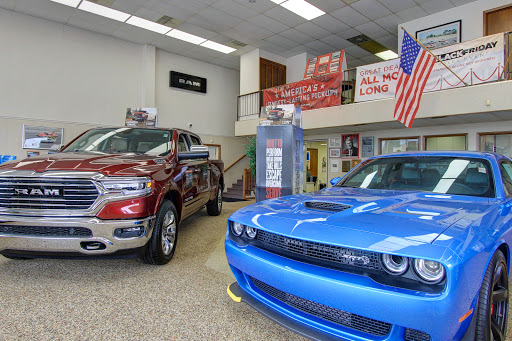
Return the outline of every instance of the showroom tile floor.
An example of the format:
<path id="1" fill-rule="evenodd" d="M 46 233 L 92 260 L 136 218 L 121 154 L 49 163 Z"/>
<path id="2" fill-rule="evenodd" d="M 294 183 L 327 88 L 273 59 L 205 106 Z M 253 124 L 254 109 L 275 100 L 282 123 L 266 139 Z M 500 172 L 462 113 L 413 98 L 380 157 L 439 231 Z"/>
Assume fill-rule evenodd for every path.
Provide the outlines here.
<path id="1" fill-rule="evenodd" d="M 225 202 L 223 212 L 219 217 L 209 217 L 204 209 L 196 215 L 184 221 L 180 226 L 179 241 L 174 259 L 167 266 L 147 266 L 136 260 L 61 260 L 39 259 L 20 261 L 8 260 L 0 255 L 0 340 L 264 340 L 297 340 L 302 338 L 264 317 L 245 304 L 236 303 L 230 299 L 226 292 L 226 287 L 235 280 L 225 260 L 223 244 L 227 219 L 230 214 L 251 202 Z"/>

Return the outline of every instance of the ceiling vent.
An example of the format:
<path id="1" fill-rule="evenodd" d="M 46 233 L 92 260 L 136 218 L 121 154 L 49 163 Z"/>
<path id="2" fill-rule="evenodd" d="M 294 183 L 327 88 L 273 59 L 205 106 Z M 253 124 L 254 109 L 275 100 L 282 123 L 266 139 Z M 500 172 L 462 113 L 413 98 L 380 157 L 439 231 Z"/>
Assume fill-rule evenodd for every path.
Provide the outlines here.
<path id="1" fill-rule="evenodd" d="M 111 7 L 115 0 L 87 0 L 93 3 L 107 7 Z"/>
<path id="2" fill-rule="evenodd" d="M 165 15 L 156 21 L 156 23 L 173 28 L 175 28 L 184 22 L 184 21 L 179 19 L 173 18 Z"/>
<path id="3" fill-rule="evenodd" d="M 237 49 L 242 48 L 246 46 L 247 46 L 247 44 L 236 40 L 233 40 L 224 45 L 226 45 L 233 48 Z"/>
<path id="4" fill-rule="evenodd" d="M 347 39 L 347 40 L 356 45 L 372 40 L 369 37 L 363 34 L 360 34 L 360 35 L 350 38 Z"/>

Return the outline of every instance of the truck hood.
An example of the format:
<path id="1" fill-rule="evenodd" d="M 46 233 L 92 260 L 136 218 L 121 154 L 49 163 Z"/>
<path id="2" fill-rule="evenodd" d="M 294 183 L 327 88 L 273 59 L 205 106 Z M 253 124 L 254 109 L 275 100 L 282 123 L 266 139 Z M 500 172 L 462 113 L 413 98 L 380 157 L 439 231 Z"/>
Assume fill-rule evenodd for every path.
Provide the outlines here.
<path id="1" fill-rule="evenodd" d="M 119 175 L 130 176 L 151 174 L 165 167 L 165 159 L 157 156 L 141 155 L 132 153 L 114 154 L 73 153 L 72 153 L 58 153 L 28 158 L 21 161 L 16 161 L 10 162 L 0 165 L 0 174 L 7 170 L 26 170 L 38 172 L 53 171 L 70 171 L 99 172 L 107 175 Z"/>
<path id="2" fill-rule="evenodd" d="M 434 193 L 381 190 L 354 188 L 333 188 L 322 191 L 263 201 L 240 210 L 233 215 L 232 219 L 249 225 L 253 225 L 271 232 L 293 237 L 315 241 L 346 245 L 351 243 L 350 238 L 367 239 L 372 244 L 378 241 L 402 239 L 419 243 L 431 243 L 453 224 L 464 217 L 473 220 L 477 219 L 494 204 L 486 198 L 438 194 Z M 343 205 L 332 211 L 316 208 L 314 203 Z"/>

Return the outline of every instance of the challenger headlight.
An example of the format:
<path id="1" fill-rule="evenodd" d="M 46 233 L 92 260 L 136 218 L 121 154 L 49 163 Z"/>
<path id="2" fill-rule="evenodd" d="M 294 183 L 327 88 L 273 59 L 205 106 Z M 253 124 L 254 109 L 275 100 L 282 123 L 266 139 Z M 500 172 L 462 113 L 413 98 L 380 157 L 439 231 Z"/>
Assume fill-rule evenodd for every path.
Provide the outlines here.
<path id="1" fill-rule="evenodd" d="M 414 268 L 419 277 L 424 280 L 431 283 L 438 283 L 444 278 L 445 274 L 445 270 L 444 266 L 440 263 L 435 261 L 420 259 L 415 259 L 414 264 Z"/>
<path id="2" fill-rule="evenodd" d="M 383 254 L 382 257 L 382 265 L 383 263 L 385 269 L 390 273 L 394 275 L 399 275 L 403 274 L 407 271 L 408 267 L 408 260 L 406 257 L 387 254 Z"/>
<path id="3" fill-rule="evenodd" d="M 136 177 L 132 178 L 112 178 L 99 181 L 107 193 L 120 193 L 124 195 L 138 195 L 142 196 L 151 193 L 153 188 L 153 183 L 151 179 L 146 177 Z"/>
<path id="4" fill-rule="evenodd" d="M 234 235 L 238 237 L 239 236 L 243 233 L 244 227 L 245 226 L 237 222 L 232 222 L 231 226 L 231 230 Z"/>
<path id="5" fill-rule="evenodd" d="M 246 226 L 246 233 L 247 237 L 251 238 L 249 239 L 253 239 L 255 238 L 257 233 L 257 229 L 254 228 L 249 226 Z"/>

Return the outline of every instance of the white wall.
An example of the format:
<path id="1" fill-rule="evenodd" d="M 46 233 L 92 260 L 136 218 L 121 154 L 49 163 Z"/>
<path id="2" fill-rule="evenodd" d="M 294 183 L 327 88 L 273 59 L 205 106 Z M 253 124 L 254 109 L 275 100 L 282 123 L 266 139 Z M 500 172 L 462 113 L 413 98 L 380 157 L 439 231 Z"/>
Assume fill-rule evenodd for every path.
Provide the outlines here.
<path id="1" fill-rule="evenodd" d="M 458 20 L 462 20 L 461 27 L 461 41 L 467 41 L 479 38 L 483 36 L 483 12 L 492 9 L 504 6 L 512 3 L 510 0 L 479 0 L 454 8 L 453 8 L 401 24 L 398 27 L 399 32 L 403 31 L 399 28 L 403 26 L 413 37 L 416 31 L 439 25 Z M 399 34 L 399 51 L 401 50 L 402 34 Z"/>
<path id="2" fill-rule="evenodd" d="M 237 71 L 176 55 L 157 49 L 156 58 L 156 106 L 158 110 L 158 124 L 162 127 L 174 127 L 187 129 L 199 134 L 203 134 L 227 136 L 234 136 L 234 126 L 237 115 L 237 97 L 239 89 L 239 75 Z M 205 78 L 207 79 L 207 94 L 169 87 L 169 74 L 171 70 Z M 193 127 L 188 127 L 191 122 Z"/>
<path id="3" fill-rule="evenodd" d="M 260 61 L 259 48 L 254 50 L 240 56 L 240 89 L 239 94 L 242 95 L 250 93 L 260 91 L 260 79 L 259 66 Z"/>
<path id="4" fill-rule="evenodd" d="M 306 68 L 308 57 L 308 53 L 304 53 L 291 57 L 287 58 L 286 69 L 286 77 L 287 83 L 291 83 L 299 81 L 303 79 Z"/>

